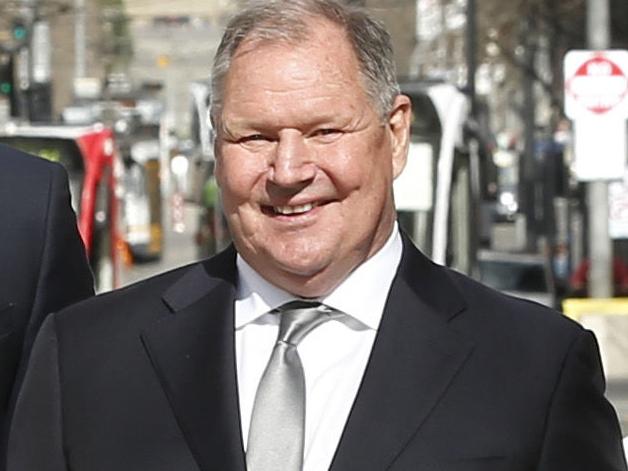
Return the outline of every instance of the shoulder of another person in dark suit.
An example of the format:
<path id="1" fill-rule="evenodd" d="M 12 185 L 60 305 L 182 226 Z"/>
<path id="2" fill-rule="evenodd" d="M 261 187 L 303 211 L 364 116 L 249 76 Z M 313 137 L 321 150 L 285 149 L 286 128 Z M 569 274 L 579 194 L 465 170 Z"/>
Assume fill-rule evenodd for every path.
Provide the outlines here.
<path id="1" fill-rule="evenodd" d="M 1 203 L 13 206 L 33 204 L 42 204 L 36 200 L 36 195 L 40 198 L 69 193 L 67 172 L 62 165 L 8 146 L 0 144 L 0 195 Z M 51 190 L 55 193 L 50 194 Z"/>
<path id="2" fill-rule="evenodd" d="M 48 175 L 53 171 L 58 171 L 64 169 L 61 165 L 11 147 L 0 143 L 0 165 L 5 175 L 13 175 L 13 176 L 38 174 L 43 175 Z"/>

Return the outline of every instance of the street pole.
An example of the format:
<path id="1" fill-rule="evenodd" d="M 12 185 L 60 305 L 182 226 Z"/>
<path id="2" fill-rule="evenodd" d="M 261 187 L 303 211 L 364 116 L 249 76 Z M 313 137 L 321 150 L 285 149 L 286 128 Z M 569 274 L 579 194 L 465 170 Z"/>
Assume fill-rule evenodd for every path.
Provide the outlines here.
<path id="1" fill-rule="evenodd" d="M 470 116 L 471 128 L 469 133 L 468 146 L 469 161 L 471 204 L 470 210 L 473 215 L 473 220 L 481 221 L 481 213 L 480 150 L 478 119 L 478 113 L 476 87 L 477 55 L 477 5 L 476 0 L 467 0 L 466 9 L 466 53 L 467 75 L 467 91 L 470 102 Z M 468 273 L 472 276 L 478 277 L 477 254 L 482 227 L 469 228 L 468 239 L 469 243 L 468 256 L 466 261 Z"/>
<path id="2" fill-rule="evenodd" d="M 74 14 L 75 23 L 74 27 L 75 31 L 74 43 L 75 47 L 74 79 L 80 79 L 86 77 L 86 23 L 85 0 L 75 0 L 74 3 L 75 16 Z"/>
<path id="3" fill-rule="evenodd" d="M 28 121 L 30 117 L 30 94 L 32 83 L 32 36 L 31 31 L 34 20 L 34 11 L 33 0 L 20 0 L 19 15 L 25 25 L 27 30 L 26 43 L 20 47 L 16 54 L 17 62 L 18 96 L 17 94 L 18 116 L 21 120 Z"/>
<path id="4" fill-rule="evenodd" d="M 528 12 L 528 17 L 524 19 L 521 39 L 524 47 L 524 69 L 522 75 L 523 107 L 522 107 L 524 127 L 523 152 L 521 157 L 520 168 L 521 172 L 519 185 L 522 191 L 521 200 L 525 216 L 526 238 L 526 249 L 531 252 L 538 252 L 538 227 L 536 187 L 537 183 L 537 159 L 535 149 L 536 99 L 534 91 L 534 83 L 533 72 L 535 68 L 536 48 L 535 30 L 532 16 L 532 12 Z"/>
<path id="5" fill-rule="evenodd" d="M 466 13 L 466 51 L 467 73 L 467 89 L 471 106 L 471 114 L 475 119 L 477 110 L 476 95 L 476 82 L 475 78 L 477 67 L 476 51 L 477 47 L 477 17 L 476 0 L 467 0 Z"/>
<path id="6" fill-rule="evenodd" d="M 608 227 L 609 216 L 608 193 L 608 183 L 602 180 L 589 182 L 587 186 L 588 225 L 589 249 L 589 259 L 590 263 L 588 280 L 589 296 L 595 298 L 605 298 L 613 296 L 613 279 L 612 274 L 613 250 Z M 589 49 L 602 50 L 609 48 L 610 44 L 610 27 L 609 0 L 587 0 L 587 40 Z"/>

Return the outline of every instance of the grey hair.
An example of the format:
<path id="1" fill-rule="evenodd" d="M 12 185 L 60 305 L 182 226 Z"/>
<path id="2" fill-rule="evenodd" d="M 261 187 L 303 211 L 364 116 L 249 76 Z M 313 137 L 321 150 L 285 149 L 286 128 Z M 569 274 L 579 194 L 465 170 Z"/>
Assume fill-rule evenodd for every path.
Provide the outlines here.
<path id="1" fill-rule="evenodd" d="M 343 28 L 359 62 L 361 76 L 365 90 L 383 120 L 390 111 L 395 97 L 400 93 L 397 81 L 391 39 L 389 33 L 381 23 L 371 17 L 364 9 L 339 0 L 251 0 L 228 24 L 216 53 L 212 70 L 210 116 L 214 127 L 219 126 L 223 102 L 224 82 L 233 58 L 239 46 L 246 40 L 281 41 L 289 43 L 297 43 L 306 41 L 310 32 L 311 20 L 317 18 L 325 19 Z"/>

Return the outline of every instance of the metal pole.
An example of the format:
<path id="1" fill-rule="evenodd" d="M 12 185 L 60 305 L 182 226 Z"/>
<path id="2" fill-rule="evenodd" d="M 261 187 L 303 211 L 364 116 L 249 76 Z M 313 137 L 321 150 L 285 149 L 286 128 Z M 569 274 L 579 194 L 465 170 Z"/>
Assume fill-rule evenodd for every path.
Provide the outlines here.
<path id="1" fill-rule="evenodd" d="M 470 99 L 471 107 L 471 116 L 476 119 L 477 106 L 476 99 L 476 82 L 475 78 L 477 66 L 476 54 L 477 42 L 476 0 L 467 0 L 466 23 L 466 51 L 467 73 L 467 91 Z"/>
<path id="2" fill-rule="evenodd" d="M 538 228 L 536 186 L 537 176 L 537 165 L 535 151 L 536 98 L 534 91 L 534 80 L 532 74 L 535 66 L 536 46 L 534 37 L 534 26 L 531 12 L 523 22 L 522 38 L 525 54 L 525 68 L 522 75 L 523 100 L 524 142 L 522 160 L 520 164 L 521 173 L 520 184 L 523 210 L 526 217 L 526 249 L 535 253 L 538 249 Z"/>
<path id="3" fill-rule="evenodd" d="M 74 0 L 75 17 L 75 59 L 74 78 L 82 78 L 86 77 L 86 23 L 85 0 Z"/>
<path id="4" fill-rule="evenodd" d="M 604 181 L 595 181 L 587 184 L 588 221 L 589 253 L 589 259 L 590 263 L 588 280 L 589 296 L 595 298 L 613 297 L 613 278 L 612 274 L 613 254 L 612 242 L 610 238 L 608 227 L 609 210 L 608 205 L 608 184 Z M 587 39 L 589 49 L 598 50 L 607 49 L 610 45 L 610 29 L 609 0 L 587 0 Z"/>
<path id="5" fill-rule="evenodd" d="M 610 46 L 610 11 L 609 0 L 587 0 L 587 37 L 588 47 L 591 49 L 603 50 Z"/>
<path id="6" fill-rule="evenodd" d="M 475 221 L 481 221 L 481 205 L 480 162 L 479 142 L 477 134 L 479 130 L 477 125 L 478 115 L 476 91 L 477 49 L 477 9 L 476 0 L 467 0 L 466 9 L 466 53 L 467 75 L 467 91 L 470 101 L 471 121 L 473 128 L 468 140 L 471 206 L 470 210 Z M 468 236 L 468 244 L 467 271 L 471 276 L 478 277 L 477 268 L 477 253 L 479 245 L 480 232 L 484 228 L 480 225 L 473 228 L 467 228 L 470 232 Z"/>
<path id="7" fill-rule="evenodd" d="M 32 84 L 32 28 L 35 18 L 35 0 L 21 0 L 20 4 L 19 13 L 22 20 L 26 26 L 28 32 L 27 33 L 26 43 L 20 47 L 17 54 L 18 72 L 18 115 L 21 120 L 28 121 L 31 117 L 30 109 Z"/>

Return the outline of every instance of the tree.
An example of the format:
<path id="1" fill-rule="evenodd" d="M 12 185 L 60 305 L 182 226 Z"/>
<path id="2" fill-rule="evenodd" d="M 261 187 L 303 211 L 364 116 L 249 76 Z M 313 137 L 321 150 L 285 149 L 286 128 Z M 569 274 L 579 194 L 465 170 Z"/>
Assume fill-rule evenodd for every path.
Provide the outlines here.
<path id="1" fill-rule="evenodd" d="M 131 36 L 129 28 L 129 19 L 125 12 L 123 0 L 98 0 L 100 10 L 104 20 L 103 39 L 101 42 L 100 49 L 107 73 L 115 71 L 124 71 L 128 65 L 133 56 L 133 48 Z"/>
<path id="2" fill-rule="evenodd" d="M 478 5 L 478 40 L 479 62 L 498 61 L 506 65 L 508 78 L 512 80 L 516 75 L 527 74 L 544 89 L 553 107 L 555 118 L 562 116 L 563 102 L 563 82 L 562 67 L 563 57 L 569 49 L 586 49 L 586 0 L 513 0 L 506 2 L 499 0 L 482 0 Z M 628 48 L 628 3 L 624 0 L 611 0 L 611 30 L 612 48 Z M 549 70 L 544 70 L 537 64 L 532 68 L 524 59 L 526 49 L 532 49 L 533 55 L 546 57 Z"/>
<path id="3" fill-rule="evenodd" d="M 484 0 L 478 4 L 478 31 L 480 32 L 478 40 L 479 62 L 484 63 L 498 62 L 504 65 L 506 73 L 503 81 L 519 83 L 522 75 L 526 76 L 541 86 L 552 107 L 555 120 L 562 114 L 563 95 L 562 58 L 569 49 L 585 47 L 585 23 L 586 19 L 585 0 L 513 0 L 507 3 L 496 0 Z M 544 57 L 545 61 L 538 61 L 539 57 Z"/>

